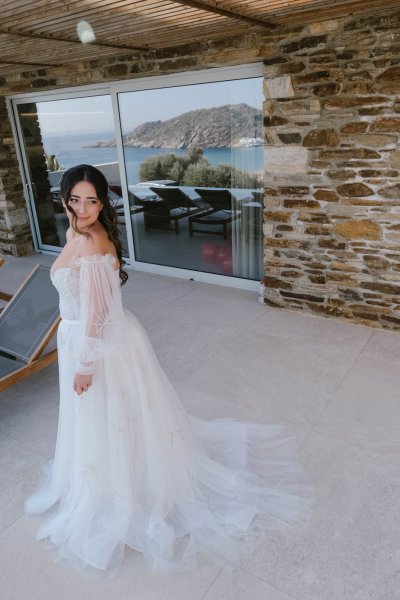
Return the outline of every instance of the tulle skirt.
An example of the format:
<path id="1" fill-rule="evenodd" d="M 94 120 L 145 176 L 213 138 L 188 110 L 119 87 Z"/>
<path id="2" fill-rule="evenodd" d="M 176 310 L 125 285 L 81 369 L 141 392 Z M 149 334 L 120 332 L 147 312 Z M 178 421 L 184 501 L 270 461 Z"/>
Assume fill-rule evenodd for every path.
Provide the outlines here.
<path id="1" fill-rule="evenodd" d="M 135 317 L 126 311 L 126 343 L 119 354 L 106 357 L 96 363 L 92 387 L 80 397 L 73 391 L 79 323 L 62 320 L 58 332 L 60 399 L 58 433 L 54 459 L 47 464 L 45 476 L 38 490 L 26 501 L 25 510 L 29 513 L 41 513 L 51 509 L 48 519 L 41 525 L 36 538 L 48 540 L 59 558 L 78 568 L 91 568 L 114 575 L 122 562 L 126 545 L 143 554 L 153 570 L 164 572 L 182 571 L 196 566 L 199 553 L 205 553 L 221 565 L 234 564 L 253 551 L 262 531 L 294 527 L 300 518 L 307 518 L 312 504 L 312 485 L 294 457 L 294 441 L 280 424 L 265 424 L 226 418 L 206 421 L 187 413 L 158 362 L 146 333 Z"/>

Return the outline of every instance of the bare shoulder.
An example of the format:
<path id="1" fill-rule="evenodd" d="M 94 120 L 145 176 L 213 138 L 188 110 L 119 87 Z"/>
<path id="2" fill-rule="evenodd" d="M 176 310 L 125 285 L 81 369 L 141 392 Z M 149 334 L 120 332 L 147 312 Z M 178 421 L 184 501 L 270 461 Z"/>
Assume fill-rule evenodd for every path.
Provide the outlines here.
<path id="1" fill-rule="evenodd" d="M 93 228 L 88 236 L 79 236 L 79 255 L 83 256 L 99 254 L 110 254 L 116 258 L 117 258 L 115 247 L 113 243 L 108 238 L 106 231 L 101 228 Z"/>

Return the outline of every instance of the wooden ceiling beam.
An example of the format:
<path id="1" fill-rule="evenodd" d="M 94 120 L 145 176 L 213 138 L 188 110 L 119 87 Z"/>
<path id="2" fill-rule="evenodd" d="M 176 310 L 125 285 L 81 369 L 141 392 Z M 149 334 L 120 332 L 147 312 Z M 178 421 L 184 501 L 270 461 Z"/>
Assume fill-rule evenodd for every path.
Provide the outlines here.
<path id="1" fill-rule="evenodd" d="M 82 46 L 82 42 L 78 40 L 74 40 L 40 34 L 26 33 L 19 32 L 12 30 L 0 30 L 0 35 L 8 35 L 12 37 L 16 37 L 34 40 L 39 40 L 55 42 L 60 42 L 70 44 L 77 44 Z M 128 45 L 120 46 L 115 44 L 100 42 L 96 40 L 87 45 L 93 47 L 111 48 L 119 50 L 122 52 L 147 52 L 151 48 L 127 46 Z"/>
<path id="2" fill-rule="evenodd" d="M 12 65 L 16 67 L 22 66 L 20 67 L 35 67 L 35 69 L 42 69 L 46 67 L 57 67 L 61 64 L 59 63 L 47 63 L 49 62 L 44 63 L 28 62 L 25 59 L 24 61 L 10 60 L 9 61 L 7 57 L 7 60 L 0 60 L 0 66 L 11 65 Z"/>
<path id="3" fill-rule="evenodd" d="M 4 61 L 0 60 L 0 67 L 8 65 L 19 66 L 33 67 L 37 68 L 52 67 L 59 66 L 59 63 L 37 62 L 18 61 L 10 60 L 8 60 L 8 59 Z"/>
<path id="4" fill-rule="evenodd" d="M 196 0 L 172 0 L 173 2 L 189 7 L 194 8 L 208 12 L 211 12 L 218 15 L 246 22 L 254 26 L 263 27 L 270 29 L 274 29 L 275 25 L 274 24 L 259 18 L 247 16 L 237 12 L 230 9 L 220 8 L 216 6 L 207 4 Z"/>

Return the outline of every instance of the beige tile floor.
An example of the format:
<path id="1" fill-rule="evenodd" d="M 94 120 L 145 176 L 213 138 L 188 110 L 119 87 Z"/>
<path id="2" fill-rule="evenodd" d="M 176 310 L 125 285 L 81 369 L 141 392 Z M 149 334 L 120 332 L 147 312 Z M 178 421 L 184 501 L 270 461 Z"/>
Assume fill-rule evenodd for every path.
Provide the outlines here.
<path id="1" fill-rule="evenodd" d="M 224 415 L 284 423 L 297 437 L 298 457 L 314 480 L 316 501 L 312 518 L 291 531 L 270 533 L 253 555 L 231 574 L 221 570 L 204 557 L 198 570 L 179 575 L 157 576 L 147 570 L 140 556 L 129 551 L 118 579 L 93 585 L 74 572 L 53 564 L 50 555 L 33 539 L 40 520 L 23 516 L 22 503 L 38 482 L 40 461 L 52 455 L 57 423 L 57 370 L 54 365 L 3 393 L 0 402 L 0 598 L 4 600 L 233 600 L 400 600 L 400 334 L 258 305 L 256 293 L 131 271 L 123 293 L 126 305 L 140 318 L 148 332 L 162 364 L 178 390 L 186 409 L 207 419 Z M 13 291 L 36 262 L 51 265 L 52 256 L 33 255 L 23 259 L 7 258 L 7 264 L 0 269 L 0 289 Z"/>

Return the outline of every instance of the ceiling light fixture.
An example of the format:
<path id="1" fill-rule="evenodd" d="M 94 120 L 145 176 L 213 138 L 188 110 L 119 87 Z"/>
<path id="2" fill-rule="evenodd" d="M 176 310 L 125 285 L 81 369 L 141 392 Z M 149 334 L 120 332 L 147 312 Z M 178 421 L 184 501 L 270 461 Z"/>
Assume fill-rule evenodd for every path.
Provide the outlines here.
<path id="1" fill-rule="evenodd" d="M 96 38 L 95 34 L 92 27 L 88 21 L 84 20 L 80 20 L 77 24 L 77 33 L 81 43 L 86 44 L 93 42 Z"/>

